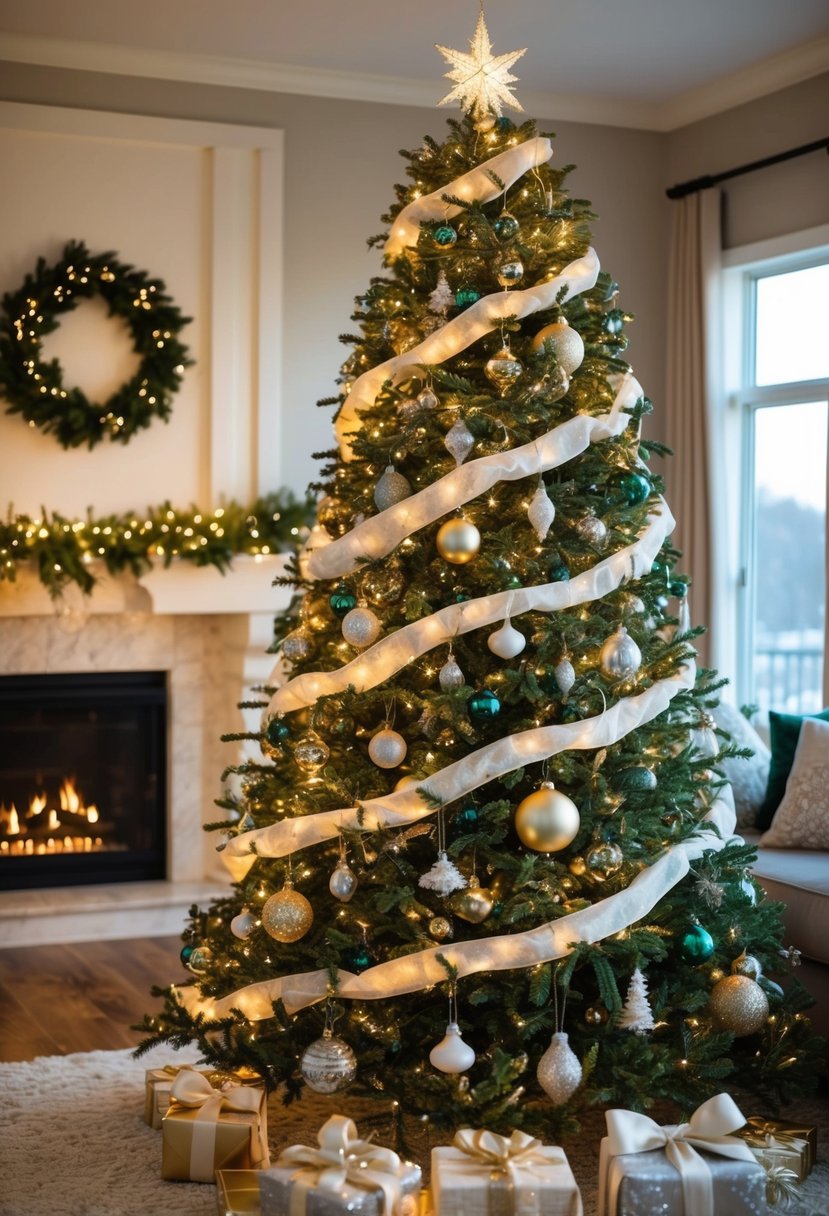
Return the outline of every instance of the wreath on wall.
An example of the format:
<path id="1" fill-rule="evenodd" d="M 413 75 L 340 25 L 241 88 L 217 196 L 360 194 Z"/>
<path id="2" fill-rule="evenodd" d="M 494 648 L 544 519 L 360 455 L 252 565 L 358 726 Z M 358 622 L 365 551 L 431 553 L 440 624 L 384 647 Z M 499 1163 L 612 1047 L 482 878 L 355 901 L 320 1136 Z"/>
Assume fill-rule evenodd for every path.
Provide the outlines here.
<path id="1" fill-rule="evenodd" d="M 168 420 L 174 394 L 180 386 L 185 367 L 192 362 L 178 335 L 189 322 L 166 294 L 164 282 L 117 260 L 113 253 L 90 254 L 84 243 L 73 240 L 66 245 L 59 261 L 50 267 L 42 257 L 17 291 L 3 295 L 0 319 L 0 386 L 8 402 L 7 413 L 20 413 L 30 424 L 54 435 L 65 449 L 86 444 L 90 449 L 106 437 L 124 444 L 156 417 Z M 138 370 L 103 403 L 91 402 L 79 387 L 66 388 L 60 361 L 43 359 L 42 337 L 58 328 L 61 318 L 81 301 L 98 295 L 105 301 L 110 316 L 121 318 L 126 324 L 140 362 Z"/>

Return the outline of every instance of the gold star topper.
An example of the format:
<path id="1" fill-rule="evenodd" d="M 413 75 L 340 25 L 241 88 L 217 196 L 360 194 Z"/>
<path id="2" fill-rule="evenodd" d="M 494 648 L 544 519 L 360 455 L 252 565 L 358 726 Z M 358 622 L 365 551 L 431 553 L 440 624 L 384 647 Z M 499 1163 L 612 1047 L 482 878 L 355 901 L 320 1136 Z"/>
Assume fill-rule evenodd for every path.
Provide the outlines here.
<path id="1" fill-rule="evenodd" d="M 444 105 L 457 101 L 468 111 L 479 126 L 491 126 L 493 114 L 500 117 L 504 103 L 523 113 L 523 108 L 513 96 L 509 86 L 519 79 L 508 71 L 525 52 L 526 48 L 494 57 L 482 7 L 471 43 L 469 54 L 436 44 L 436 48 L 453 68 L 444 75 L 455 83 L 455 87 L 437 104 Z"/>

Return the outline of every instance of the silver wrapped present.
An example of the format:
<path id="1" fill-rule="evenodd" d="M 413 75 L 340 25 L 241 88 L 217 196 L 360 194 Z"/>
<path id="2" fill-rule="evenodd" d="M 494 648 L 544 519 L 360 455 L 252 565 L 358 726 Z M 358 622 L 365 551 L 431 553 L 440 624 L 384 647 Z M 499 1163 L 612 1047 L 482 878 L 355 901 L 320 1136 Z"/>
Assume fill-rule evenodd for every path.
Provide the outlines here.
<path id="1" fill-rule="evenodd" d="M 395 1152 L 359 1138 L 353 1120 L 336 1115 L 329 1118 L 318 1133 L 319 1149 L 297 1144 L 284 1149 L 272 1168 L 262 1171 L 260 1177 L 261 1216 L 341 1216 L 345 1213 L 356 1213 L 360 1216 L 417 1216 L 421 1183 L 421 1167 L 402 1160 Z"/>

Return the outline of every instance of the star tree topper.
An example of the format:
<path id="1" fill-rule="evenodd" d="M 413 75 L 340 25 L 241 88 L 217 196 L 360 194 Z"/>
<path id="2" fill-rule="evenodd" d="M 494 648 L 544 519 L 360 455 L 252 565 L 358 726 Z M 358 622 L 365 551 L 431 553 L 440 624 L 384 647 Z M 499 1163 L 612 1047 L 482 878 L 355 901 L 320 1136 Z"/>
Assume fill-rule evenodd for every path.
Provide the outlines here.
<path id="1" fill-rule="evenodd" d="M 436 48 L 453 68 L 444 75 L 455 83 L 455 87 L 437 104 L 444 105 L 457 101 L 470 113 L 477 123 L 487 125 L 493 114 L 500 117 L 504 103 L 523 113 L 523 108 L 513 95 L 509 86 L 519 79 L 508 71 L 525 52 L 526 48 L 494 57 L 484 15 L 481 9 L 468 54 L 436 44 Z"/>

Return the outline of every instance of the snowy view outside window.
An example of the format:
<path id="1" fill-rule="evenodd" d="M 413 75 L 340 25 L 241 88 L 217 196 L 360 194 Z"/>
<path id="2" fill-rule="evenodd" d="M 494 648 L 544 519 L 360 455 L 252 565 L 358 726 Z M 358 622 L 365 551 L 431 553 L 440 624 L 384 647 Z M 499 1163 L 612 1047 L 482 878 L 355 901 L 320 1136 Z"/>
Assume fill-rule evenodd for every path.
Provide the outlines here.
<path id="1" fill-rule="evenodd" d="M 759 405 L 754 409 L 752 511 L 755 530 L 753 571 L 748 572 L 753 584 L 753 697 L 763 711 L 812 712 L 821 709 L 826 586 L 825 541 L 829 407 L 824 389 L 799 396 L 793 384 L 829 378 L 829 341 L 827 337 L 827 301 L 829 297 L 829 264 L 757 279 L 754 383 L 758 386 L 788 386 L 785 403 Z"/>

